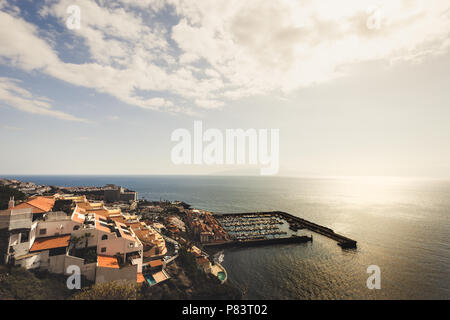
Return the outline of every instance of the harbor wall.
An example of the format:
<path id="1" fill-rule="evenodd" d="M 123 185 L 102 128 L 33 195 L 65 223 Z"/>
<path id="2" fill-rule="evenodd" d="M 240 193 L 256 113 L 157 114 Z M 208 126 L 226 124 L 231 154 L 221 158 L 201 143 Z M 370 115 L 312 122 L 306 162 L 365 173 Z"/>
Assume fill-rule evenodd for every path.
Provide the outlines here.
<path id="1" fill-rule="evenodd" d="M 291 237 L 284 238 L 268 239 L 254 240 L 238 241 L 231 241 L 220 243 L 212 243 L 204 244 L 204 248 L 231 248 L 240 247 L 259 246 L 268 245 L 281 244 L 298 243 L 302 243 L 312 241 L 312 237 L 304 236 L 295 236 Z"/>

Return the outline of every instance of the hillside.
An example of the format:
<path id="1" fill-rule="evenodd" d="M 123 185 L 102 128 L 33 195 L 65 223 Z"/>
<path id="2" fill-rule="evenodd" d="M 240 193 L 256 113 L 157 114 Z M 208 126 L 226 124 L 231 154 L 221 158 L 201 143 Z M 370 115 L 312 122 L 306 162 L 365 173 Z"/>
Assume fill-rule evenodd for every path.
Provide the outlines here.
<path id="1" fill-rule="evenodd" d="M 14 189 L 7 186 L 0 186 L 0 210 L 4 210 L 8 208 L 8 203 L 12 195 L 16 201 L 19 200 L 24 200 L 26 199 L 26 195 L 20 191 Z"/>
<path id="2" fill-rule="evenodd" d="M 48 273 L 34 273 L 22 268 L 6 266 L 0 266 L 0 300 L 63 300 L 68 298 L 72 293 L 66 286 L 66 277 Z"/>

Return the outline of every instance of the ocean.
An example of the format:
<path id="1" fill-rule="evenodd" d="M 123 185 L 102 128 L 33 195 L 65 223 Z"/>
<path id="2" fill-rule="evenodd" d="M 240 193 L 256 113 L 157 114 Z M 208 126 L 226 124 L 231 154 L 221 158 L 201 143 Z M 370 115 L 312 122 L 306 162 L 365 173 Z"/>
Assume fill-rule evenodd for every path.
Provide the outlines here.
<path id="1" fill-rule="evenodd" d="M 450 299 L 450 181 L 400 178 L 311 178 L 192 176 L 13 176 L 18 179 L 47 185 L 78 186 L 116 184 L 138 191 L 140 197 L 149 200 L 179 200 L 187 202 L 194 207 L 224 213 L 231 213 L 281 210 L 331 228 L 337 232 L 358 241 L 358 248 L 354 250 L 343 250 L 333 241 L 316 234 L 312 243 L 225 250 L 223 266 L 227 269 L 229 280 L 246 291 L 248 299 Z M 368 277 L 367 268 L 372 265 L 380 266 L 381 274 L 381 290 L 368 290 L 366 283 Z"/>

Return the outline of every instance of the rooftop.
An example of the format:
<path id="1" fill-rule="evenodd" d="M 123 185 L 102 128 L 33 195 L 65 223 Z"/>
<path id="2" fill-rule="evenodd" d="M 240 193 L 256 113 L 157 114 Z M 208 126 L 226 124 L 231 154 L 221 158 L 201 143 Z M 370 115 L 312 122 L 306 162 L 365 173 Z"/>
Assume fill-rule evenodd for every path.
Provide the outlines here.
<path id="1" fill-rule="evenodd" d="M 37 198 L 33 198 L 26 202 L 20 204 L 14 207 L 14 209 L 17 209 L 32 208 L 34 214 L 35 213 L 43 213 L 51 211 L 54 205 L 55 201 L 56 200 L 52 197 L 35 197 Z"/>
<path id="2" fill-rule="evenodd" d="M 157 283 L 167 280 L 168 278 L 167 274 L 162 271 L 158 272 L 155 273 L 151 275 L 153 276 L 153 277 L 156 282 Z"/>
<path id="3" fill-rule="evenodd" d="M 100 267 L 109 268 L 120 269 L 120 267 L 118 263 L 117 258 L 113 257 L 105 256 L 98 255 L 97 260 L 97 266 Z"/>
<path id="4" fill-rule="evenodd" d="M 58 248 L 67 247 L 68 247 L 70 238 L 72 236 L 68 235 L 63 235 L 65 236 L 56 236 L 52 237 L 40 238 L 36 239 L 33 245 L 30 250 L 30 252 L 41 251 Z"/>
<path id="5" fill-rule="evenodd" d="M 163 265 L 163 263 L 161 259 L 157 259 L 159 260 L 154 260 L 149 262 L 150 267 L 153 268 L 158 267 Z"/>
<path id="6" fill-rule="evenodd" d="M 137 283 L 141 283 L 145 281 L 145 279 L 142 273 L 138 273 L 137 276 Z"/>

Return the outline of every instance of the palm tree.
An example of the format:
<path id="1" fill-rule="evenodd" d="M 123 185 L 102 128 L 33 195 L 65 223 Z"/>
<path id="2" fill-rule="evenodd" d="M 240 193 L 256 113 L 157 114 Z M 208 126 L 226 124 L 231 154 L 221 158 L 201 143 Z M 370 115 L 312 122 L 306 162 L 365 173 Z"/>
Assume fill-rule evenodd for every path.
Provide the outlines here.
<path id="1" fill-rule="evenodd" d="M 85 233 L 81 238 L 81 239 L 85 239 L 85 247 L 87 250 L 89 239 L 94 237 L 91 233 L 87 232 L 89 233 Z"/>
<path id="2" fill-rule="evenodd" d="M 83 238 L 74 236 L 70 238 L 69 243 L 69 250 L 71 249 L 75 249 L 77 246 L 82 240 L 82 239 Z"/>
<path id="3" fill-rule="evenodd" d="M 122 266 L 124 262 L 123 257 L 123 255 L 121 253 L 117 252 L 114 256 L 117 260 L 120 267 Z"/>

